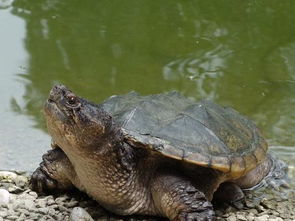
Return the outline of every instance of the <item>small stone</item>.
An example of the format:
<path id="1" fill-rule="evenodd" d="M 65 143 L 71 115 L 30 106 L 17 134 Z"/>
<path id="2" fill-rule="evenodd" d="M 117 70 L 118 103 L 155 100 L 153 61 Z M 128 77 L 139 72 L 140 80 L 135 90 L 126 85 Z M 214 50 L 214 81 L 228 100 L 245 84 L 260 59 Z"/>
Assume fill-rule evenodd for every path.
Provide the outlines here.
<path id="1" fill-rule="evenodd" d="M 238 214 L 237 215 L 237 219 L 243 221 L 247 221 L 248 220 L 244 215 Z"/>
<path id="2" fill-rule="evenodd" d="M 254 219 L 254 215 L 251 213 L 250 212 L 247 216 L 247 221 L 253 221 Z"/>
<path id="3" fill-rule="evenodd" d="M 25 213 L 21 213 L 19 217 L 19 220 L 25 220 L 26 218 L 26 217 Z"/>
<path id="4" fill-rule="evenodd" d="M 262 202 L 260 203 L 263 207 L 267 209 L 271 209 L 274 208 L 274 203 L 272 201 L 262 200 L 264 201 L 260 201 Z"/>
<path id="5" fill-rule="evenodd" d="M 12 203 L 13 210 L 19 211 L 18 210 L 19 208 L 23 208 L 24 206 L 22 200 L 21 200 L 17 198 L 16 198 L 12 195 L 11 199 L 10 200 L 11 203 L 12 201 L 11 205 Z"/>
<path id="6" fill-rule="evenodd" d="M 31 213 L 30 215 L 30 219 L 37 220 L 39 220 L 41 216 L 40 214 L 35 213 Z"/>
<path id="7" fill-rule="evenodd" d="M 87 211 L 80 207 L 75 207 L 71 212 L 70 217 L 70 221 L 94 221 Z"/>
<path id="8" fill-rule="evenodd" d="M 257 221 L 268 221 L 269 216 L 267 215 L 263 215 L 258 217 L 257 218 L 256 216 L 254 220 Z"/>
<path id="9" fill-rule="evenodd" d="M 64 218 L 63 214 L 59 213 L 55 215 L 54 216 L 55 220 L 59 221 L 63 221 L 64 219 Z"/>
<path id="10" fill-rule="evenodd" d="M 28 210 L 29 211 L 34 211 L 35 207 L 34 202 L 32 200 L 26 199 L 22 202 L 24 202 L 24 208 Z"/>
<path id="11" fill-rule="evenodd" d="M 28 192 L 24 192 L 20 194 L 19 193 L 18 198 L 22 200 L 24 199 L 34 201 L 36 198 L 31 195 L 28 194 Z"/>
<path id="12" fill-rule="evenodd" d="M 18 208 L 17 211 L 26 216 L 28 216 L 30 214 L 28 210 L 22 208 Z"/>
<path id="13" fill-rule="evenodd" d="M 267 220 L 269 221 L 284 221 L 282 218 L 278 217 L 274 218 L 271 218 Z"/>
<path id="14" fill-rule="evenodd" d="M 36 207 L 42 208 L 46 207 L 47 201 L 43 199 L 39 199 L 36 203 Z"/>
<path id="15" fill-rule="evenodd" d="M 43 199 L 47 201 L 55 198 L 51 195 L 47 195 L 49 196 L 45 196 Z"/>
<path id="16" fill-rule="evenodd" d="M 237 220 L 235 215 L 233 214 L 231 215 L 225 220 L 230 221 L 236 221 Z"/>
<path id="17" fill-rule="evenodd" d="M 271 214 L 274 216 L 279 216 L 280 215 L 277 211 L 271 210 L 270 213 Z"/>
<path id="18" fill-rule="evenodd" d="M 65 195 L 58 197 L 55 199 L 55 202 L 59 204 L 63 204 L 65 201 L 69 199 L 69 197 Z"/>
<path id="19" fill-rule="evenodd" d="M 15 220 L 19 218 L 18 216 L 14 215 L 9 215 L 11 216 L 7 216 L 6 219 L 11 220 Z"/>
<path id="20" fill-rule="evenodd" d="M 65 207 L 61 205 L 58 205 L 58 207 L 59 211 L 64 212 L 62 211 L 67 211 L 69 210 Z"/>
<path id="21" fill-rule="evenodd" d="M 54 221 L 56 220 L 52 217 L 48 215 L 44 215 L 41 220 L 44 221 L 42 220 L 47 221 Z"/>
<path id="22" fill-rule="evenodd" d="M 52 216 L 56 214 L 56 211 L 52 208 L 50 208 L 48 212 L 49 215 Z"/>
<path id="23" fill-rule="evenodd" d="M 36 192 L 32 191 L 31 191 L 28 193 L 30 196 L 34 196 L 32 197 L 37 198 L 38 196 L 38 194 Z"/>
<path id="24" fill-rule="evenodd" d="M 55 210 L 56 208 L 57 210 L 58 206 L 57 204 L 52 204 L 54 205 L 50 205 L 50 208 Z"/>
<path id="25" fill-rule="evenodd" d="M 7 190 L 3 189 L 0 189 L 0 205 L 7 205 L 9 203 L 10 199 L 10 194 Z"/>
<path id="26" fill-rule="evenodd" d="M 45 207 L 44 208 L 40 208 L 39 207 L 38 212 L 44 215 L 48 214 L 49 210 L 49 208 Z"/>
<path id="27" fill-rule="evenodd" d="M 14 193 L 17 194 L 23 192 L 23 189 L 17 186 L 13 185 L 9 187 L 8 190 L 10 193 Z"/>
<path id="28" fill-rule="evenodd" d="M 254 215 L 259 213 L 258 212 L 256 209 L 251 209 L 246 211 L 250 212 L 248 213 L 254 216 Z"/>
<path id="29" fill-rule="evenodd" d="M 250 208 L 254 208 L 255 206 L 255 205 L 252 201 L 246 200 L 246 202 L 245 202 L 247 207 Z"/>
<path id="30" fill-rule="evenodd" d="M 8 179 L 13 180 L 17 177 L 17 174 L 13 172 L 7 171 L 0 171 L 0 180 L 4 179 Z"/>
<path id="31" fill-rule="evenodd" d="M 47 206 L 48 204 L 49 206 L 55 204 L 55 201 L 53 199 L 49 199 L 47 202 Z"/>
<path id="32" fill-rule="evenodd" d="M 74 207 L 78 205 L 78 201 L 74 200 L 70 200 L 72 201 L 65 203 L 65 206 L 70 207 L 70 208 Z"/>
<path id="33" fill-rule="evenodd" d="M 259 213 L 263 212 L 265 210 L 264 207 L 263 207 L 260 205 L 256 205 L 255 208 Z"/>
<path id="34" fill-rule="evenodd" d="M 17 176 L 14 180 L 15 183 L 18 187 L 23 188 L 27 185 L 28 181 L 28 178 L 24 176 Z"/>
<path id="35" fill-rule="evenodd" d="M 0 211 L 0 217 L 5 218 L 7 215 L 8 217 L 8 211 L 4 210 Z"/>

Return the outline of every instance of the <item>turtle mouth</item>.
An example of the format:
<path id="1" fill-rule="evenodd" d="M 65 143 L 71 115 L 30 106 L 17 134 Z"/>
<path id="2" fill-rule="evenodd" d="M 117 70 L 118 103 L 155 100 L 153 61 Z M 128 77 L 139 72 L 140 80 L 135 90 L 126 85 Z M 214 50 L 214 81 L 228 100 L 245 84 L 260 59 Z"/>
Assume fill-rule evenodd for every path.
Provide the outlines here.
<path id="1" fill-rule="evenodd" d="M 43 110 L 44 108 L 44 112 L 46 115 L 51 114 L 52 114 L 57 111 L 60 111 L 57 104 L 53 99 L 49 98 L 48 98 L 44 105 Z"/>
<path id="2" fill-rule="evenodd" d="M 44 105 L 43 110 L 43 112 L 47 119 L 48 117 L 50 118 L 46 120 L 58 120 L 65 123 L 69 123 L 70 117 L 70 113 L 68 113 L 61 107 L 60 106 L 56 101 L 50 98 L 48 98 Z"/>

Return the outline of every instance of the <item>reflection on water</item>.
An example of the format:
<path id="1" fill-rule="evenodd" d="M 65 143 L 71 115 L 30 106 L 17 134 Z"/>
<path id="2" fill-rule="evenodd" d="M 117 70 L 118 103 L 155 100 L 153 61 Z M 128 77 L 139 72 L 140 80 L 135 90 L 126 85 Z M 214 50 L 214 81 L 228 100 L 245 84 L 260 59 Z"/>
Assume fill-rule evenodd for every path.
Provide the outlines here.
<path id="1" fill-rule="evenodd" d="M 38 1 L 22 0 L 15 0 L 10 8 L 5 10 L 11 10 L 11 17 L 22 19 L 25 23 L 22 27 L 26 29 L 24 38 L 18 40 L 24 44 L 28 56 L 24 71 L 14 70 L 6 71 L 0 66 L 0 71 L 7 73 L 5 78 L 22 85 L 25 91 L 17 96 L 9 96 L 10 108 L 13 113 L 33 120 L 35 127 L 45 129 L 40 110 L 49 90 L 54 83 L 62 82 L 83 96 L 98 102 L 113 94 L 120 94 L 135 90 L 143 94 L 159 93 L 174 89 L 178 90 L 186 95 L 197 99 L 204 98 L 212 99 L 219 103 L 232 106 L 256 121 L 272 145 L 295 146 L 295 97 L 295 64 L 294 60 L 295 38 L 295 25 L 293 21 L 294 1 L 282 1 L 278 4 L 275 0 L 255 1 L 236 1 L 230 2 L 217 0 L 209 1 L 198 0 L 180 3 L 176 0 L 152 1 L 145 0 L 139 1 L 118 2 L 109 0 L 71 1 L 42 0 Z M 286 148 L 290 156 L 295 157 L 294 148 Z M 13 49 L 11 53 L 18 54 L 18 49 Z M 2 49 L 0 55 L 5 57 L 5 53 Z M 5 127 L 14 128 L 13 124 Z"/>
<path id="2" fill-rule="evenodd" d="M 175 60 L 170 62 L 164 66 L 163 71 L 163 76 L 165 80 L 176 81 L 190 81 L 194 82 L 193 93 L 197 90 L 198 94 L 191 94 L 193 96 L 196 98 L 204 98 L 213 100 L 218 98 L 217 89 L 218 84 L 222 79 L 223 75 L 223 71 L 226 65 L 225 66 L 226 57 L 231 53 L 224 46 L 218 45 L 217 47 L 211 50 L 197 50 L 194 54 L 190 54 L 183 58 L 179 58 Z M 183 87 L 183 93 L 190 94 L 189 87 Z"/>

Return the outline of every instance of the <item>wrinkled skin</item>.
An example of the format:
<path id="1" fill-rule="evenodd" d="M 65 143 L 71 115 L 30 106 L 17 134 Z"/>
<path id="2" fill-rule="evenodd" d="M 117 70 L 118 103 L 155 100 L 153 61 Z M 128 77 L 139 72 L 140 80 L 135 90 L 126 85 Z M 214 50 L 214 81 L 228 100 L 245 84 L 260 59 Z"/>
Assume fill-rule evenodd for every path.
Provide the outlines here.
<path id="1" fill-rule="evenodd" d="M 32 189 L 42 193 L 49 193 L 67 190 L 75 187 L 86 193 L 107 209 L 118 214 L 125 215 L 136 214 L 162 216 L 167 217 L 171 220 L 192 220 L 209 221 L 216 220 L 211 202 L 214 192 L 216 199 L 230 202 L 244 198 L 240 187 L 248 188 L 257 184 L 268 172 L 272 162 L 267 158 L 263 163 L 240 179 L 232 180 L 224 173 L 208 168 L 188 164 L 184 162 L 168 158 L 143 148 L 134 147 L 125 142 L 120 128 L 113 122 L 111 117 L 98 105 L 94 104 L 75 95 L 63 85 L 53 86 L 43 111 L 47 121 L 48 130 L 54 141 L 51 150 L 43 156 L 43 161 L 33 174 L 31 180 Z"/>

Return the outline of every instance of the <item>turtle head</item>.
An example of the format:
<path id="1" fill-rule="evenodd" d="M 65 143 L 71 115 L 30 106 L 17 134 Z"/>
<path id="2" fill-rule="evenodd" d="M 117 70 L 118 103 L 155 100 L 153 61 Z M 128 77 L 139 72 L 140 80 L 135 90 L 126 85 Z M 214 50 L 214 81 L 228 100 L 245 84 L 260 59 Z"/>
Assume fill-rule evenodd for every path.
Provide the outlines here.
<path id="1" fill-rule="evenodd" d="M 48 98 L 44 106 L 44 113 L 47 123 L 48 130 L 54 141 L 61 149 L 78 148 L 99 147 L 112 124 L 111 118 L 100 106 L 86 100 L 74 94 L 73 92 L 62 85 L 55 85 L 51 90 Z"/>

